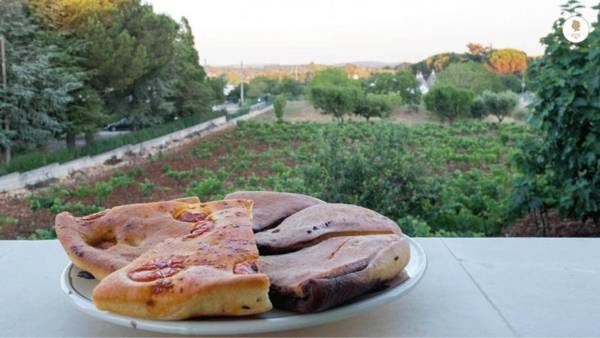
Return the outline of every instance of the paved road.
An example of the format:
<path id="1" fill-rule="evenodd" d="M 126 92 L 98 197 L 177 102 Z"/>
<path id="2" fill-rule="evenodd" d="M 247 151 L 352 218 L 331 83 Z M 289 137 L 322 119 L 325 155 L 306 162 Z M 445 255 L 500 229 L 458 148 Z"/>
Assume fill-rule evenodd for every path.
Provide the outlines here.
<path id="1" fill-rule="evenodd" d="M 280 336 L 476 336 L 483 337 L 506 336 L 600 336 L 600 239 L 521 239 L 513 238 L 455 239 L 429 238 L 418 240 L 426 250 L 429 261 L 428 270 L 420 284 L 406 296 L 390 304 L 351 319 L 307 329 L 275 333 Z M 152 336 L 152 333 L 119 327 L 88 317 L 72 307 L 60 290 L 59 277 L 68 260 L 57 241 L 0 241 L 0 274 L 2 281 L 0 292 L 0 336 Z"/>

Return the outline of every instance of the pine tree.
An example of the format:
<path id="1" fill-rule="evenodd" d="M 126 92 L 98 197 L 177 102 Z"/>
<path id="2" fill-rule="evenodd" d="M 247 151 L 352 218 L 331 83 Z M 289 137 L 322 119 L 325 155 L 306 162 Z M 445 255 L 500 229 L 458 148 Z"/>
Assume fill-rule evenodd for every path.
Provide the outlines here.
<path id="1" fill-rule="evenodd" d="M 0 4 L 0 34 L 6 38 L 7 81 L 8 85 L 6 92 L 1 92 L 0 110 L 3 118 L 7 118 L 10 130 L 1 130 L 0 135 L 0 143 L 5 147 L 9 146 L 32 147 L 45 145 L 49 137 L 61 132 L 62 127 L 60 122 L 64 115 L 68 106 L 73 100 L 71 94 L 82 88 L 83 84 L 71 73 L 55 65 L 53 61 L 61 55 L 56 46 L 49 44 L 45 35 L 34 25 L 21 0 L 3 0 Z"/>
<path id="2" fill-rule="evenodd" d="M 175 50 L 175 54 L 170 66 L 173 75 L 175 79 L 175 93 L 174 97 L 176 112 L 181 116 L 207 113 L 210 111 L 211 103 L 215 98 L 211 88 L 208 83 L 205 71 L 199 63 L 199 57 L 194 45 L 195 43 L 193 34 L 189 23 L 185 17 L 181 21 L 180 28 L 174 46 Z"/>

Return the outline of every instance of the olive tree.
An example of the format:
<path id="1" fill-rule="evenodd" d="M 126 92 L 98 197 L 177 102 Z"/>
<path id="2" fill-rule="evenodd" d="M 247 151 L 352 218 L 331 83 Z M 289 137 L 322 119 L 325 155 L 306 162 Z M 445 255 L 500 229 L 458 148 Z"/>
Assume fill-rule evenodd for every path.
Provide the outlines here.
<path id="1" fill-rule="evenodd" d="M 494 115 L 500 123 L 504 120 L 504 118 L 512 113 L 516 109 L 518 102 L 518 96 L 514 93 L 510 91 L 500 92 L 502 93 L 496 93 L 489 91 L 485 91 L 474 100 L 471 110 L 473 115 L 479 117 L 484 117 L 488 115 Z"/>

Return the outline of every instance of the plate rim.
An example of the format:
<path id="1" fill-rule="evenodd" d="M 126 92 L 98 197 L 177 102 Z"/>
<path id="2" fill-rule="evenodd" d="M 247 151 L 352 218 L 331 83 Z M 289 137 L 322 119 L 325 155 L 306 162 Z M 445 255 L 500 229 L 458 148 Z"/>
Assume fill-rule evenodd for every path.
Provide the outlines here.
<path id="1" fill-rule="evenodd" d="M 427 256 L 424 249 L 415 239 L 403 234 L 403 238 L 407 240 L 411 249 L 411 261 L 414 256 L 412 250 L 414 248 L 419 257 L 421 262 L 414 276 L 394 287 L 368 298 L 321 312 L 305 314 L 293 313 L 289 316 L 281 317 L 254 319 L 238 319 L 234 321 L 219 319 L 204 319 L 200 321 L 172 321 L 150 320 L 115 314 L 97 309 L 93 303 L 79 293 L 70 283 L 70 271 L 74 265 L 70 261 L 62 272 L 60 282 L 62 290 L 78 310 L 90 316 L 116 325 L 141 330 L 162 333 L 184 335 L 228 335 L 251 334 L 284 331 L 316 326 L 337 321 L 355 316 L 398 299 L 405 295 L 419 283 L 426 271 L 428 266 Z"/>

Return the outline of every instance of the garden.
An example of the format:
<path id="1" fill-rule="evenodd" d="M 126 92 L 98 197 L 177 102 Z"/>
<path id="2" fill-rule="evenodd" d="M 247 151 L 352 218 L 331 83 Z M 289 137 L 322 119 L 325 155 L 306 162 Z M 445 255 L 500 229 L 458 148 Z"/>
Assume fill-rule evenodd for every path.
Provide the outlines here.
<path id="1" fill-rule="evenodd" d="M 3 196 L 0 214 L 0 238 L 54 238 L 53 216 L 66 210 L 80 216 L 122 204 L 197 196 L 202 200 L 217 199 L 234 190 L 271 190 L 304 193 L 332 202 L 357 204 L 377 211 L 395 220 L 411 236 L 600 236 L 600 100 L 600 31 L 597 24 L 587 39 L 575 47 L 563 38 L 561 28 L 565 18 L 560 18 L 542 42 L 547 47 L 544 56 L 532 58 L 519 51 L 468 44 L 469 53 L 435 55 L 406 69 L 389 69 L 357 79 L 338 66 L 319 70 L 304 84 L 288 78 L 276 80 L 256 76 L 245 87 L 250 98 L 273 103 L 274 113 L 203 138 L 197 138 L 182 147 L 160 152 L 96 175 L 77 173 L 67 182 L 51 182 L 31 188 L 26 196 Z M 200 112 L 180 115 L 175 122 L 169 113 L 155 125 L 103 143 L 91 143 L 86 147 L 50 153 L 36 149 L 46 136 L 38 134 L 37 144 L 29 144 L 30 153 L 21 155 L 2 168 L 0 173 L 31 169 L 47 163 L 65 161 L 82 155 L 93 154 L 127 143 L 143 141 L 216 116 L 219 112 L 207 112 L 208 100 Z M 438 71 L 437 80 L 424 88 L 418 75 L 425 71 L 430 78 Z M 210 83 L 202 79 L 203 86 L 215 86 L 221 96 L 224 78 L 216 78 Z M 573 0 L 562 7 L 564 12 L 575 15 L 580 7 Z M 5 149 L 10 155 L 11 145 L 25 144 L 12 133 Z M 185 37 L 187 49 L 194 41 L 188 28 L 178 33 Z M 232 117 L 247 112 L 251 104 L 246 101 Z M 229 94 L 234 100 L 243 87 L 239 85 Z M 138 5 L 152 18 L 151 8 L 133 1 Z M 533 97 L 529 105 L 519 102 L 525 96 Z M 198 58 L 194 55 L 181 61 L 184 65 Z M 150 108 L 146 115 L 156 116 Z M 310 120 L 318 114 L 318 123 Z"/>
<path id="2" fill-rule="evenodd" d="M 83 179 L 72 185 L 43 188 L 25 199 L 6 200 L 3 208 L 1 238 L 53 238 L 53 216 L 66 210 L 78 215 L 93 213 L 114 205 L 168 199 L 194 195 L 204 200 L 220 198 L 230 191 L 245 189 L 252 190 L 264 189 L 305 193 L 333 202 L 355 203 L 378 211 L 397 221 L 408 234 L 418 236 L 474 236 L 539 235 L 543 234 L 542 224 L 533 222 L 515 198 L 513 183 L 520 175 L 513 160 L 518 155 L 516 146 L 532 135 L 525 125 L 496 123 L 481 121 L 465 121 L 446 126 L 438 124 L 420 124 L 409 128 L 401 124 L 353 122 L 343 124 L 299 123 L 269 123 L 243 122 L 235 129 L 200 140 L 169 154 L 158 153 L 139 164 L 121 168 L 98 179 Z M 550 224 L 547 235 L 561 235 L 563 221 Z M 573 227 L 581 235 L 594 235 L 595 227 Z"/>

